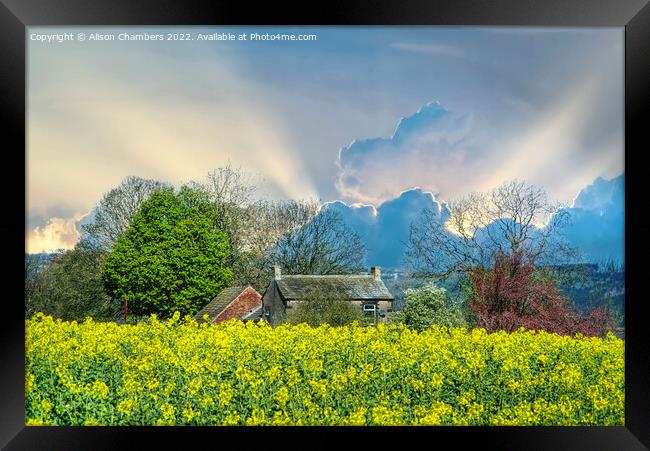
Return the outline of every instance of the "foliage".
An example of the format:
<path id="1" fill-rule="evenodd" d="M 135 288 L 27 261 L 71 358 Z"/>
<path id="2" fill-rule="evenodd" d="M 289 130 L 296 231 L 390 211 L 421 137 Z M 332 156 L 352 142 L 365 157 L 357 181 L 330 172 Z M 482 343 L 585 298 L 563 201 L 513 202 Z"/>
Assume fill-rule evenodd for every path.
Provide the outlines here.
<path id="1" fill-rule="evenodd" d="M 149 198 L 153 193 L 161 190 L 169 185 L 154 180 L 146 179 L 135 176 L 128 176 L 116 187 L 105 193 L 92 213 L 90 222 L 81 225 L 82 239 L 95 246 L 105 251 L 109 251 L 122 233 L 129 227 L 132 218 L 138 211 L 143 202 Z"/>
<path id="2" fill-rule="evenodd" d="M 286 319 L 288 323 L 295 324 L 305 323 L 311 326 L 318 326 L 322 324 L 328 324 L 331 326 L 341 326 L 349 324 L 355 321 L 362 323 L 366 321 L 364 316 L 359 307 L 352 304 L 350 299 L 338 294 L 327 294 L 315 289 L 307 293 L 304 298 L 300 301 L 292 308 L 288 310 Z"/>
<path id="3" fill-rule="evenodd" d="M 88 247 L 85 242 L 81 242 L 72 249 L 55 255 L 49 262 L 44 265 L 42 259 L 34 260 L 27 257 L 26 264 L 26 270 L 25 315 L 28 317 L 39 311 L 66 320 L 79 320 L 89 316 L 100 319 L 113 319 L 117 312 L 117 306 L 111 304 L 110 299 L 105 293 L 101 277 L 101 268 L 105 259 L 105 254 L 92 247 Z"/>
<path id="4" fill-rule="evenodd" d="M 535 267 L 523 252 L 518 251 L 511 255 L 498 255 L 494 267 L 489 269 L 477 268 L 470 271 L 470 277 L 473 287 L 473 295 L 469 302 L 468 309 L 477 327 L 483 327 L 490 331 L 504 330 L 511 332 L 521 327 L 532 330 L 544 330 L 564 335 L 572 335 L 579 332 L 588 336 L 602 336 L 615 326 L 607 310 L 598 308 L 586 315 L 582 315 L 572 310 L 568 299 L 562 297 L 552 279 L 542 273 L 535 273 Z"/>
<path id="5" fill-rule="evenodd" d="M 390 324 L 406 324 L 406 318 L 403 310 L 395 310 L 391 312 L 388 312 L 386 317 L 387 319 L 387 323 Z"/>
<path id="6" fill-rule="evenodd" d="M 155 313 L 168 318 L 176 309 L 184 314 L 194 314 L 233 280 L 232 271 L 225 263 L 229 253 L 228 239 L 222 232 L 214 227 L 214 209 L 205 194 L 185 186 L 177 194 L 170 188 L 155 193 L 143 203 L 140 211 L 133 218 L 131 225 L 117 241 L 104 266 L 103 279 L 110 294 L 120 302 L 128 298 L 129 310 L 136 315 Z"/>
<path id="7" fill-rule="evenodd" d="M 30 302 L 33 302 L 35 296 L 42 283 L 42 279 L 38 280 L 39 275 L 48 265 L 54 257 L 64 252 L 65 251 L 61 250 L 57 252 L 47 254 L 43 253 L 33 254 L 25 253 L 25 295 L 26 313 L 30 313 Z"/>
<path id="8" fill-rule="evenodd" d="M 434 327 L 419 333 L 402 325 L 319 327 L 244 323 L 234 320 L 217 325 L 178 322 L 178 315 L 163 323 L 152 317 L 149 322 L 136 325 L 86 322 L 62 322 L 38 315 L 26 322 L 26 420 L 29 425 L 436 425 L 624 425 L 624 342 L 610 334 L 606 338 L 570 337 L 531 331 L 487 333 L 482 329 Z"/>
<path id="9" fill-rule="evenodd" d="M 416 330 L 421 331 L 430 327 L 435 324 L 453 327 L 461 327 L 466 325 L 462 312 L 458 308 L 445 306 L 446 290 L 437 286 L 433 283 L 429 283 L 417 288 L 410 288 L 405 291 L 406 303 L 400 314 L 396 314 L 390 315 L 391 322 L 401 322 Z"/>
<path id="10" fill-rule="evenodd" d="M 55 256 L 63 252 L 62 248 L 60 251 L 52 253 L 39 253 L 33 254 L 25 253 L 25 280 L 26 282 L 34 280 L 38 274 L 40 272 L 46 267 Z"/>

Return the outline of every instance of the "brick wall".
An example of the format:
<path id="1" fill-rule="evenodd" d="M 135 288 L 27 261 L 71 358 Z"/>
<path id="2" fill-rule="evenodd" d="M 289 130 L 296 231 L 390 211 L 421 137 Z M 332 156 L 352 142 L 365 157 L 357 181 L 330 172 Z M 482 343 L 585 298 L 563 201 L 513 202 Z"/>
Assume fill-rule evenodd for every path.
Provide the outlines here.
<path id="1" fill-rule="evenodd" d="M 262 296 L 257 291 L 250 287 L 242 292 L 235 300 L 214 319 L 213 323 L 219 323 L 234 318 L 240 319 L 257 307 L 262 305 Z"/>

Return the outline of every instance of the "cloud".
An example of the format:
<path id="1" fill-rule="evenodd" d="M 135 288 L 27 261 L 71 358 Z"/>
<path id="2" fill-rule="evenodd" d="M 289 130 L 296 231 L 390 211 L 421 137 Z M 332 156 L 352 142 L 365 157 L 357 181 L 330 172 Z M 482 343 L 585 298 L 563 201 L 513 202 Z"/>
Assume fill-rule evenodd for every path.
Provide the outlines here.
<path id="1" fill-rule="evenodd" d="M 359 201 L 378 205 L 385 201 L 396 197 L 409 186 L 419 186 L 424 189 L 436 192 L 450 190 L 458 183 L 458 174 L 471 172 L 471 162 L 467 159 L 472 148 L 468 138 L 471 119 L 469 115 L 461 116 L 453 115 L 438 102 L 430 102 L 423 106 L 414 114 L 400 120 L 391 138 L 378 138 L 353 141 L 350 145 L 340 150 L 337 162 L 339 169 L 336 185 L 338 191 L 344 200 Z"/>
<path id="2" fill-rule="evenodd" d="M 325 208 L 332 208 L 338 211 L 347 225 L 357 233 L 366 245 L 368 253 L 367 260 L 369 264 L 381 266 L 387 268 L 397 268 L 401 266 L 403 255 L 408 239 L 410 225 L 421 213 L 423 209 L 428 208 L 437 213 L 441 221 L 445 220 L 449 213 L 446 204 L 437 200 L 435 195 L 420 188 L 413 188 L 402 192 L 399 196 L 384 203 L 376 208 L 372 205 L 356 204 L 347 205 L 346 203 L 339 201 L 332 202 L 325 204 Z"/>
<path id="3" fill-rule="evenodd" d="M 575 90 L 556 100 L 530 125 L 502 138 L 500 142 L 502 158 L 500 164 L 491 166 L 490 171 L 484 171 L 484 179 L 487 186 L 495 186 L 513 177 L 523 178 L 533 183 L 545 185 L 552 198 L 563 198 L 569 193 L 574 193 L 595 177 L 607 173 L 612 175 L 621 173 L 623 166 L 623 156 L 620 130 L 607 130 L 604 136 L 593 123 L 599 123 L 604 130 L 621 119 L 612 113 L 616 109 L 603 106 L 600 93 L 606 84 L 598 74 L 584 78 Z"/>
<path id="4" fill-rule="evenodd" d="M 411 30 L 397 27 L 392 29 L 322 29 L 318 41 L 306 47 L 237 44 L 191 47 L 178 43 L 105 43 L 91 48 L 76 42 L 54 47 L 30 43 L 28 67 L 28 215 L 43 219 L 26 230 L 46 226 L 48 218 L 69 218 L 77 211 L 88 211 L 103 194 L 130 173 L 175 184 L 202 177 L 210 170 L 228 162 L 264 176 L 270 181 L 265 193 L 270 198 L 318 197 L 379 206 L 414 185 L 439 194 L 447 200 L 474 190 L 485 190 L 515 176 L 547 187 L 551 199 L 570 202 L 577 191 L 598 176 L 610 177 L 623 171 L 622 97 L 623 37 L 621 29 L 555 29 L 522 27 L 448 28 Z M 430 104 L 418 109 L 427 99 L 439 99 L 450 110 L 438 117 Z M 385 137 L 354 142 L 335 154 L 344 144 L 363 137 Z M 65 205 L 66 211 L 52 211 L 52 205 Z M 499 32 L 522 34 L 514 40 Z M 454 123 L 456 113 L 466 120 L 463 124 Z M 396 128 L 394 120 L 409 115 Z M 425 138 L 433 130 L 439 138 Z"/>
<path id="5" fill-rule="evenodd" d="M 386 201 L 377 207 L 367 204 L 349 204 L 341 201 L 327 202 L 323 208 L 332 208 L 339 212 L 346 224 L 358 234 L 367 247 L 369 264 L 390 268 L 402 268 L 402 259 L 408 240 L 410 224 L 419 218 L 423 209 L 428 208 L 435 212 L 434 218 L 441 222 L 446 221 L 450 214 L 446 202 L 439 200 L 436 195 L 418 188 L 413 188 L 400 193 L 396 198 Z M 622 262 L 624 257 L 624 174 L 610 180 L 599 178 L 578 193 L 572 207 L 568 209 L 571 219 L 570 225 L 563 230 L 563 238 L 580 252 L 582 261 L 599 262 L 612 258 Z M 477 231 L 477 239 L 486 239 L 487 229 Z M 496 222 L 487 226 L 495 229 Z"/>
<path id="6" fill-rule="evenodd" d="M 579 192 L 574 201 L 573 207 L 568 209 L 571 217 L 571 223 L 565 232 L 566 238 L 581 251 L 584 260 L 598 262 L 612 258 L 620 262 L 624 262 L 624 174 L 609 180 L 599 177 L 591 184 Z"/>
<path id="7" fill-rule="evenodd" d="M 39 46 L 30 46 L 30 71 L 28 107 L 27 187 L 29 215 L 64 220 L 68 215 L 45 214 L 52 205 L 67 205 L 71 211 L 88 211 L 109 190 L 130 174 L 177 184 L 202 178 L 211 170 L 231 163 L 253 173 L 262 173 L 267 181 L 268 195 L 281 198 L 317 196 L 317 191 L 304 166 L 304 155 L 296 145 L 267 94 L 263 81 L 243 76 L 242 69 L 221 49 L 216 56 L 167 55 L 154 45 L 133 44 L 126 49 L 117 45 L 99 53 L 95 48 L 69 48 L 57 47 L 52 53 Z"/>
<path id="8" fill-rule="evenodd" d="M 77 242 L 79 238 L 79 232 L 76 226 L 88 215 L 77 213 L 73 217 L 65 219 L 65 218 L 54 217 L 50 218 L 44 226 L 36 226 L 29 231 L 26 241 L 26 253 L 36 253 L 53 252 L 59 249 L 71 249 Z"/>
<path id="9" fill-rule="evenodd" d="M 503 65 L 482 60 L 476 68 L 485 71 L 485 79 L 496 80 L 477 89 L 476 83 L 468 83 L 466 89 L 456 83 L 443 86 L 465 99 L 461 101 L 441 92 L 451 107 L 435 102 L 424 105 L 414 114 L 400 120 L 392 136 L 358 140 L 340 149 L 337 161 L 338 171 L 335 186 L 340 197 L 348 202 L 358 201 L 377 205 L 396 196 L 403 190 L 413 185 L 435 192 L 450 200 L 473 191 L 485 191 L 516 177 L 545 187 L 551 199 L 569 203 L 576 192 L 598 176 L 611 177 L 621 173 L 624 167 L 622 110 L 618 94 L 622 94 L 621 73 L 614 70 L 620 49 L 616 46 L 610 46 L 584 64 L 591 70 L 573 70 L 570 77 L 550 69 L 548 75 L 532 84 L 534 73 L 519 66 Z M 431 74 L 449 70 L 450 64 L 442 64 Z M 409 50 L 425 52 L 426 45 L 422 44 Z M 443 51 L 434 45 L 430 51 Z M 467 66 L 464 73 L 474 73 Z"/>
<path id="10" fill-rule="evenodd" d="M 622 209 L 624 205 L 624 174 L 609 180 L 599 177 L 591 184 L 580 191 L 574 200 L 572 207 L 588 210 L 596 212 L 601 216 L 609 212 L 623 213 L 618 208 Z"/>

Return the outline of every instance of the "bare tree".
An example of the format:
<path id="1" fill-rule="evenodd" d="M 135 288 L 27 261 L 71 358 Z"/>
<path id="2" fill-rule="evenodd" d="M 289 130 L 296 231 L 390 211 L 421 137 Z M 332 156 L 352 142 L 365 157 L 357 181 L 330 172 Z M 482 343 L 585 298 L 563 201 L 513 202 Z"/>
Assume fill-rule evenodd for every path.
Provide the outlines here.
<path id="1" fill-rule="evenodd" d="M 250 231 L 247 242 L 250 249 L 259 254 L 265 254 L 285 235 L 304 226 L 317 215 L 320 207 L 320 203 L 312 199 L 304 199 L 306 200 L 268 201 L 259 201 L 251 207 L 257 226 Z"/>
<path id="2" fill-rule="evenodd" d="M 116 187 L 105 193 L 93 212 L 92 222 L 81 225 L 82 240 L 91 243 L 101 249 L 109 251 L 120 236 L 128 227 L 134 214 L 138 212 L 142 203 L 150 197 L 153 193 L 169 186 L 168 184 L 149 179 L 145 179 L 135 176 L 128 176 Z"/>
<path id="3" fill-rule="evenodd" d="M 256 189 L 252 176 L 238 168 L 234 168 L 229 164 L 225 167 L 216 169 L 208 173 L 205 181 L 191 184 L 195 189 L 199 189 L 207 193 L 213 204 L 216 213 L 214 226 L 225 233 L 230 241 L 231 253 L 228 263 L 232 266 L 236 265 L 243 255 L 247 235 L 254 223 L 254 216 L 250 207 L 253 202 L 253 194 Z"/>
<path id="4" fill-rule="evenodd" d="M 242 228 L 247 221 L 246 208 L 251 204 L 256 187 L 252 175 L 243 171 L 239 168 L 234 168 L 229 164 L 223 168 L 219 168 L 208 173 L 206 181 L 198 185 L 208 193 L 214 204 L 216 212 L 216 227 L 230 235 L 233 235 Z"/>
<path id="5" fill-rule="evenodd" d="M 486 193 L 472 193 L 448 204 L 449 217 L 442 217 L 438 211 L 427 209 L 411 226 L 406 255 L 407 262 L 417 272 L 434 273 L 444 276 L 478 266 L 484 267 L 492 265 L 496 255 L 509 255 L 523 250 L 532 263 L 567 262 L 576 257 L 576 251 L 563 238 L 561 231 L 568 224 L 569 214 L 562 204 L 550 202 L 544 189 L 519 180 L 509 181 Z"/>
<path id="6" fill-rule="evenodd" d="M 281 263 L 287 273 L 325 274 L 338 271 L 347 272 L 364 266 L 353 259 L 363 260 L 366 251 L 360 240 L 343 222 L 334 211 L 320 210 L 320 202 L 313 199 L 273 201 L 255 199 L 256 185 L 254 177 L 241 169 L 228 166 L 210 172 L 205 181 L 193 185 L 210 195 L 217 213 L 214 225 L 228 235 L 230 240 L 231 254 L 228 263 L 233 269 L 237 284 L 250 284 L 259 289 L 266 287 L 271 276 L 273 263 Z"/>
<path id="7" fill-rule="evenodd" d="M 214 225 L 229 237 L 231 251 L 227 263 L 233 270 L 237 285 L 251 284 L 258 289 L 264 288 L 270 277 L 266 255 L 269 249 L 282 233 L 271 230 L 272 210 L 273 204 L 254 199 L 254 195 L 257 189 L 256 177 L 240 168 L 235 168 L 229 165 L 210 171 L 204 181 L 192 183 L 193 187 L 206 192 L 213 203 L 216 212 Z"/>
<path id="8" fill-rule="evenodd" d="M 270 257 L 272 261 L 281 265 L 287 274 L 318 274 L 322 275 L 350 273 L 362 270 L 365 266 L 366 251 L 365 246 L 357 234 L 345 224 L 339 212 L 328 208 L 323 208 L 307 222 L 299 228 L 295 228 L 284 234 L 270 252 Z M 303 220 L 301 208 L 295 208 L 295 216 L 288 215 L 293 219 Z"/>
<path id="9" fill-rule="evenodd" d="M 233 260 L 233 268 L 238 284 L 250 284 L 259 289 L 265 288 L 271 277 L 273 261 L 271 251 L 277 243 L 284 235 L 305 225 L 316 215 L 319 205 L 316 201 L 310 200 L 267 201 L 259 200 L 248 205 L 242 213 L 246 219 L 240 223 L 241 227 L 238 232 L 238 236 L 234 241 L 236 248 L 232 251 L 237 254 L 237 258 Z"/>
<path id="10" fill-rule="evenodd" d="M 223 231 L 229 237 L 231 253 L 227 264 L 233 268 L 237 284 L 251 284 L 260 290 L 266 286 L 271 276 L 272 258 L 270 254 L 271 250 L 284 235 L 305 225 L 316 215 L 320 204 L 313 200 L 268 201 L 253 198 L 257 188 L 255 178 L 252 174 L 228 165 L 210 172 L 204 181 L 192 184 L 207 193 L 212 201 L 216 212 L 215 227 Z"/>

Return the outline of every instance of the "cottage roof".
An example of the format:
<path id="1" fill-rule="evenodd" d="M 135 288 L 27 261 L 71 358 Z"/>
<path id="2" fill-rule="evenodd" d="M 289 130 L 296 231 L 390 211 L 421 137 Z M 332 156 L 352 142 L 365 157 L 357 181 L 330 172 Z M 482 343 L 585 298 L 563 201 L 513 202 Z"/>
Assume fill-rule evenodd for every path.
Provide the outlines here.
<path id="1" fill-rule="evenodd" d="M 244 291 L 250 286 L 236 286 L 226 288 L 222 291 L 210 302 L 199 311 L 193 318 L 198 322 L 204 322 L 203 315 L 207 314 L 209 318 L 208 321 L 211 322 L 234 300 Z"/>
<path id="2" fill-rule="evenodd" d="M 348 297 L 357 300 L 393 300 L 394 296 L 388 290 L 381 279 L 376 278 L 372 275 L 283 275 L 280 279 L 275 280 L 278 288 L 283 298 L 287 300 L 298 300 L 304 298 L 311 290 L 318 289 L 329 294 L 336 294 Z"/>

